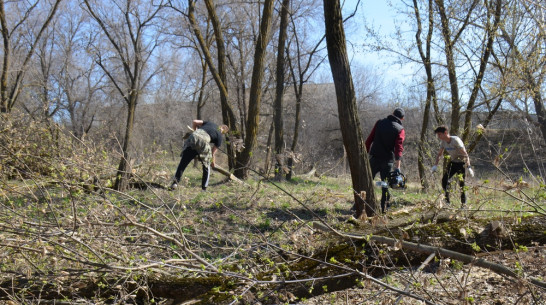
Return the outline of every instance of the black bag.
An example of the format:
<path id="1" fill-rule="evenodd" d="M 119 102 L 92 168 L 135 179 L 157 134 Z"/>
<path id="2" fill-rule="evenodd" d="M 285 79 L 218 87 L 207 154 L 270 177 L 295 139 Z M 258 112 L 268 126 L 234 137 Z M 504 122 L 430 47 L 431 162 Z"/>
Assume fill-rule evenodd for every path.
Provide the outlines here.
<path id="1" fill-rule="evenodd" d="M 404 174 L 403 174 L 399 171 L 393 171 L 389 173 L 388 178 L 388 184 L 391 188 L 396 189 L 405 189 L 406 187 L 406 178 Z"/>

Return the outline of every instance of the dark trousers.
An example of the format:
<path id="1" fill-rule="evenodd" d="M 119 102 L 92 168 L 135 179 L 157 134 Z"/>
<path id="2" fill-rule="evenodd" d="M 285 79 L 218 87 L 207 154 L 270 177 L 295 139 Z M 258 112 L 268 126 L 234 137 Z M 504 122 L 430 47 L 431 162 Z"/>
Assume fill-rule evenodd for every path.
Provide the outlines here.
<path id="1" fill-rule="evenodd" d="M 464 163 L 456 162 L 449 162 L 446 170 L 442 178 L 442 188 L 444 188 L 446 201 L 449 203 L 450 202 L 449 195 L 449 187 L 448 183 L 449 179 L 455 175 L 459 175 L 456 177 L 459 181 L 459 184 L 461 188 L 461 203 L 464 204 L 466 203 L 466 198 L 464 185 L 465 176 L 465 172 Z"/>
<path id="2" fill-rule="evenodd" d="M 393 164 L 393 160 L 384 159 L 380 159 L 373 156 L 370 159 L 370 164 L 372 172 L 372 178 L 375 178 L 376 174 L 379 173 L 382 182 L 385 182 L 382 184 L 381 207 L 383 213 L 387 210 L 386 202 L 390 200 L 390 195 L 388 187 L 387 180 L 389 174 L 392 170 Z"/>
<path id="3" fill-rule="evenodd" d="M 178 184 L 184 171 L 190 162 L 197 156 L 198 156 L 198 152 L 188 146 L 182 153 L 181 159 L 176 171 L 175 176 L 175 180 Z M 210 165 L 203 165 L 203 172 L 201 184 L 202 189 L 204 190 L 207 188 L 210 176 Z"/>

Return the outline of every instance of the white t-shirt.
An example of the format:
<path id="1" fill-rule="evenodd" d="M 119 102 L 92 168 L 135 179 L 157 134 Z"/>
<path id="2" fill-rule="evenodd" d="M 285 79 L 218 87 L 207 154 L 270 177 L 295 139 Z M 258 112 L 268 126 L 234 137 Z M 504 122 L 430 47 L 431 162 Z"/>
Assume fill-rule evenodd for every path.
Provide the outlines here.
<path id="1" fill-rule="evenodd" d="M 441 141 L 441 147 L 450 155 L 452 163 L 453 162 L 464 163 L 465 161 L 464 159 L 465 155 L 460 151 L 464 149 L 464 145 L 461 139 L 457 136 L 450 136 L 451 141 L 448 143 L 444 141 Z"/>

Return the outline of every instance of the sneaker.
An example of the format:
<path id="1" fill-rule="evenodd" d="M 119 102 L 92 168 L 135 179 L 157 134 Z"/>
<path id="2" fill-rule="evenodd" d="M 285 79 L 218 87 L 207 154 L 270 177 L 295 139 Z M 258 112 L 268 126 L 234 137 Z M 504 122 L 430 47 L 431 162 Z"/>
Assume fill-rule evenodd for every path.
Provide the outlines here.
<path id="1" fill-rule="evenodd" d="M 169 188 L 169 190 L 174 190 L 178 188 L 178 184 L 175 182 L 173 182 Z"/>

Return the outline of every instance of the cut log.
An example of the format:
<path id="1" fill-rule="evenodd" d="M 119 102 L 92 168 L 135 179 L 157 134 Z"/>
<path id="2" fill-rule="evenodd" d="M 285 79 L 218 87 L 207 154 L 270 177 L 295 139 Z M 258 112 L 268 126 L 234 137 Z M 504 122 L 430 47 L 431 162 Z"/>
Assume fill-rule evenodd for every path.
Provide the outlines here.
<path id="1" fill-rule="evenodd" d="M 239 179 L 231 173 L 228 171 L 216 165 L 213 168 L 213 170 L 222 174 L 227 177 L 231 180 L 236 182 L 240 184 L 248 186 L 244 181 Z"/>

